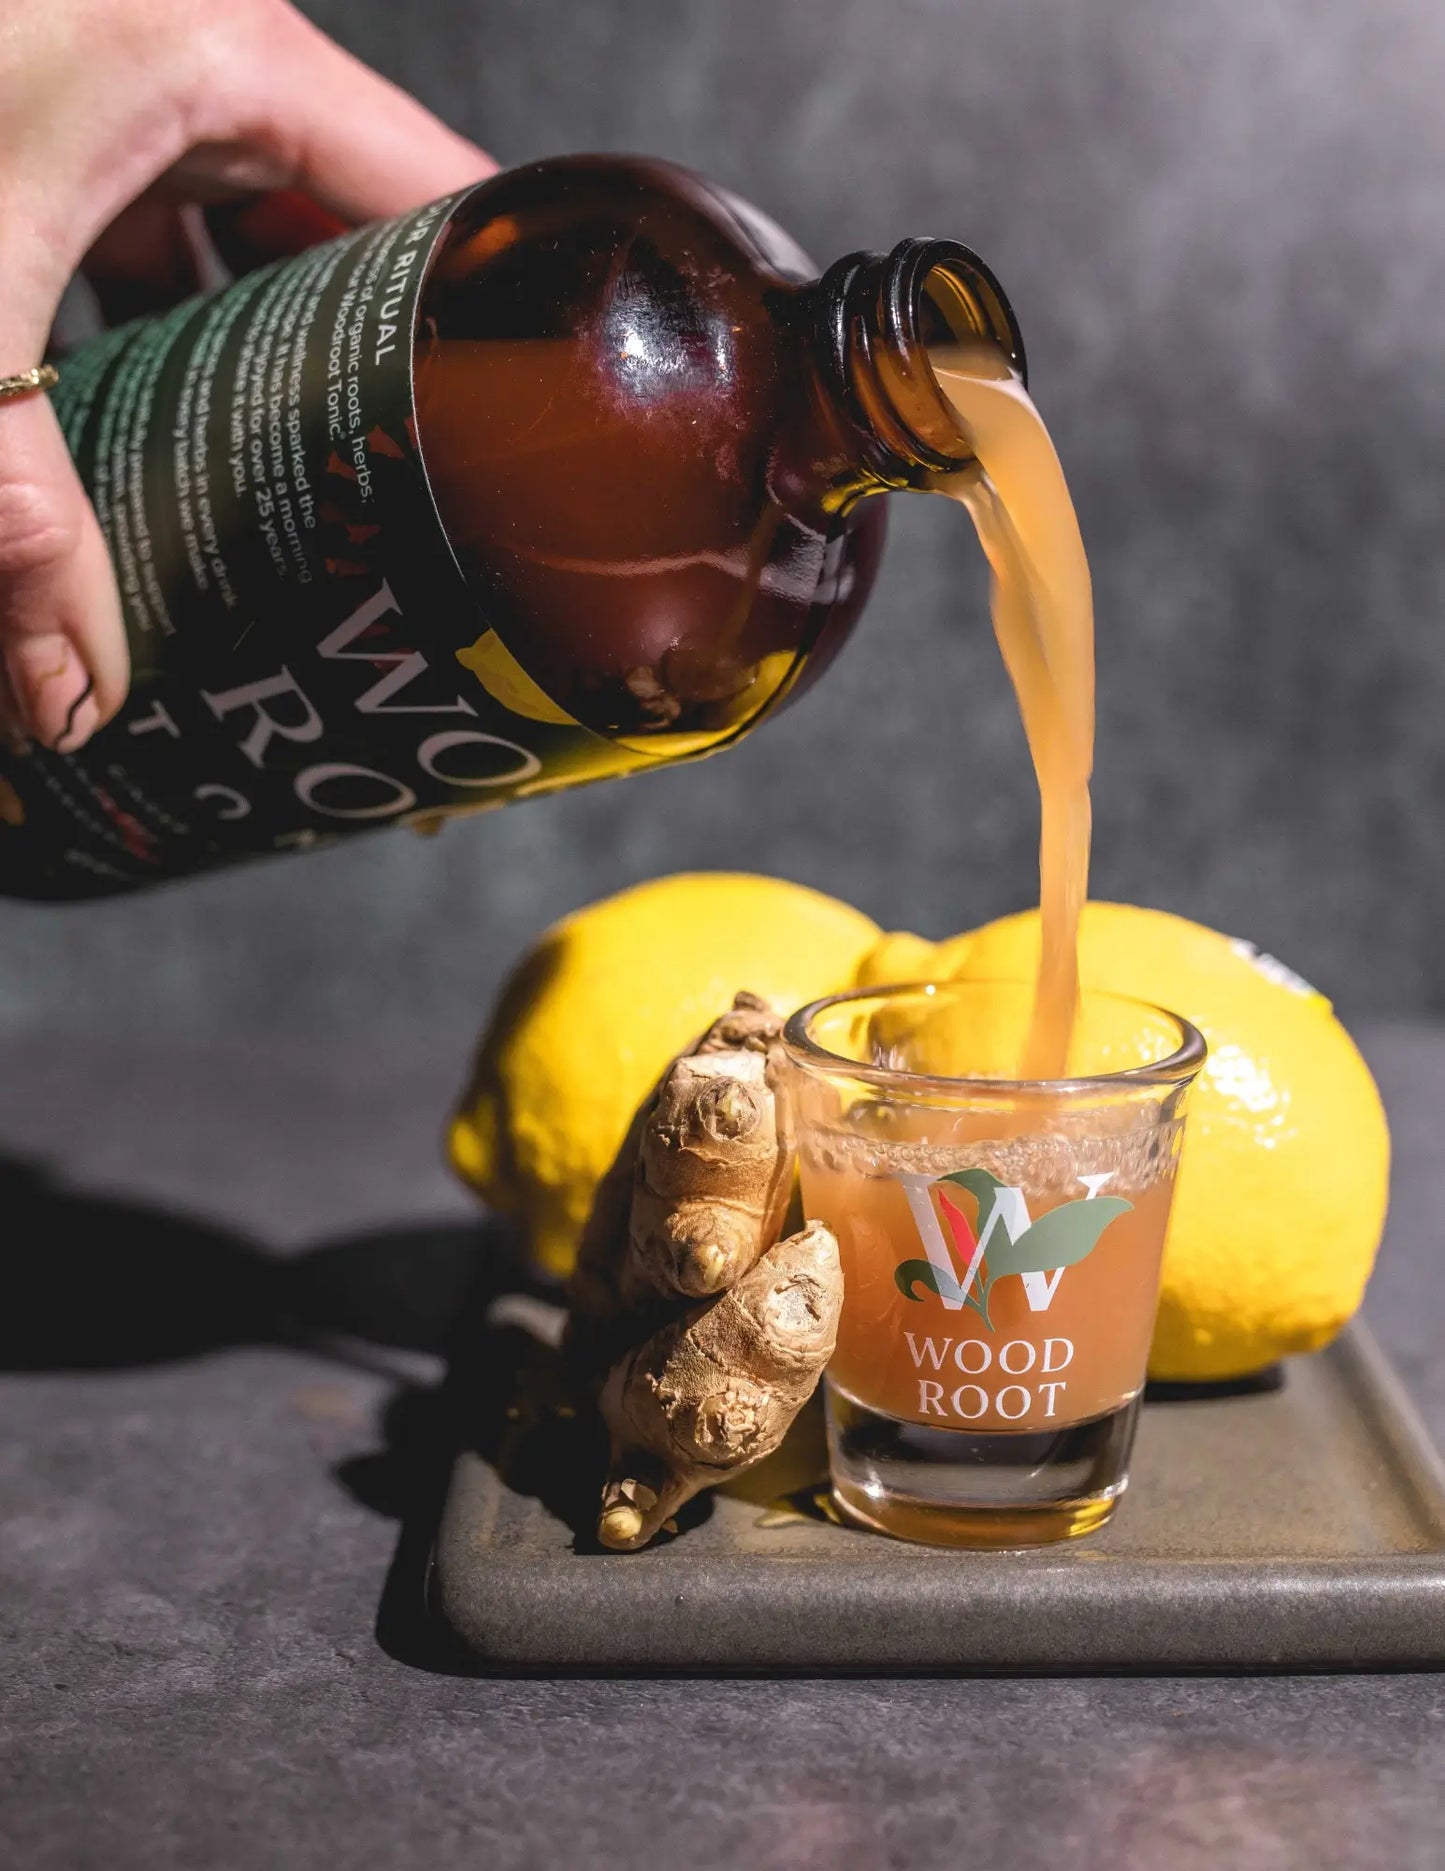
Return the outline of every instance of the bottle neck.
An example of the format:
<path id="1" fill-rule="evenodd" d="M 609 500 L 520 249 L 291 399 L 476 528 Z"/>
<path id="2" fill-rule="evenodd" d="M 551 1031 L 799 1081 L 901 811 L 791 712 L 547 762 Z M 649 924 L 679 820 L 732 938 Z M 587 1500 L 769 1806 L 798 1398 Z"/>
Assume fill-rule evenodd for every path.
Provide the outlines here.
<path id="1" fill-rule="evenodd" d="M 817 354 L 831 402 L 848 429 L 858 465 L 874 488 L 924 486 L 935 477 L 959 471 L 974 458 L 969 436 L 939 385 L 928 359 L 929 348 L 989 340 L 1003 351 L 1022 381 L 1027 382 L 1024 346 L 1012 308 L 990 269 L 969 248 L 953 241 L 908 239 L 887 255 L 863 252 L 843 257 L 828 270 L 817 287 Z"/>

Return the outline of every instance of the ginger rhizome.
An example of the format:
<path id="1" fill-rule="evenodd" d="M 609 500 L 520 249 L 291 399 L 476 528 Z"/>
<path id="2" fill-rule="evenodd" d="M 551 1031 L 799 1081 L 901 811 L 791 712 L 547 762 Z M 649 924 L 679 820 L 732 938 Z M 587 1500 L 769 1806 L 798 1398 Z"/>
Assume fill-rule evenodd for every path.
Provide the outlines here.
<path id="1" fill-rule="evenodd" d="M 733 1006 L 688 1053 L 676 1059 L 639 1112 L 611 1170 L 600 1186 L 571 1284 L 566 1349 L 576 1383 L 597 1399 L 612 1445 L 596 1530 L 603 1545 L 628 1551 L 644 1545 L 693 1495 L 758 1463 L 775 1449 L 814 1388 L 833 1349 L 843 1285 L 836 1241 L 819 1222 L 779 1241 L 793 1186 L 793 1153 L 775 1092 L 781 1021 L 765 1000 L 739 993 Z"/>

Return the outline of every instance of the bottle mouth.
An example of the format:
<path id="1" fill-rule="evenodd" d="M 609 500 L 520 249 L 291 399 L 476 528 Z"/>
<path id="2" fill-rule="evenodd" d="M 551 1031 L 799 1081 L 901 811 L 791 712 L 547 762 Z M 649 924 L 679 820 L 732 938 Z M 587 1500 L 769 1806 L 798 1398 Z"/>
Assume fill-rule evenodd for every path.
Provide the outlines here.
<path id="1" fill-rule="evenodd" d="M 962 468 L 973 459 L 968 437 L 940 387 L 929 360 L 929 348 L 991 342 L 1026 387 L 1027 359 L 1016 316 L 996 276 L 980 257 L 959 241 L 914 238 L 901 241 L 889 254 L 857 253 L 840 259 L 822 279 L 826 350 L 838 385 L 858 427 L 874 446 L 872 466 L 883 482 L 910 486 Z"/>
<path id="2" fill-rule="evenodd" d="M 888 258 L 888 288 L 890 322 L 902 344 L 911 336 L 924 345 L 985 339 L 995 344 L 1004 354 L 1021 381 L 1027 385 L 1027 362 L 1023 340 L 1012 306 L 991 268 L 967 246 L 954 241 L 913 239 L 901 242 Z"/>

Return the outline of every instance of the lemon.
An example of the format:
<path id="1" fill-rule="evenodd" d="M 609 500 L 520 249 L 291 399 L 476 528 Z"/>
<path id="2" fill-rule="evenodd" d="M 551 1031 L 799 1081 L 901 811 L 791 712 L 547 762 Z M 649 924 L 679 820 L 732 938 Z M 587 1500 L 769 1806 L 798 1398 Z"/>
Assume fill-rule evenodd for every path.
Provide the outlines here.
<path id="1" fill-rule="evenodd" d="M 1083 912 L 1079 967 L 1084 986 L 1148 999 L 1184 1015 L 1204 1032 L 1210 1056 L 1193 1091 L 1165 1255 L 1162 1295 L 1150 1365 L 1156 1378 L 1201 1381 L 1243 1376 L 1285 1355 L 1311 1351 L 1327 1343 L 1358 1308 L 1382 1232 L 1388 1193 L 1389 1143 L 1384 1111 L 1370 1072 L 1327 999 L 1277 962 L 1245 944 L 1173 915 L 1126 905 L 1090 903 Z M 953 972 L 964 979 L 1031 978 L 1040 957 L 1039 916 L 1035 910 L 972 931 Z M 1113 1038 L 1127 1052 L 1128 1034 Z"/>
<path id="2" fill-rule="evenodd" d="M 883 1057 L 905 1071 L 949 1077 L 1007 1080 L 1022 1076 L 1035 998 L 1032 981 L 999 984 L 974 976 L 978 993 L 884 1001 L 867 1024 L 867 1056 Z M 1179 1047 L 1179 1033 L 1176 1024 L 1135 1001 L 1104 996 L 1084 999 L 1076 1015 L 1065 1072 L 1076 1077 L 1118 1072 L 1155 1063 Z M 966 969 L 953 977 L 966 987 L 970 979 Z"/>
<path id="3" fill-rule="evenodd" d="M 544 934 L 514 972 L 483 1038 L 470 1087 L 450 1124 L 449 1151 L 454 1168 L 492 1207 L 519 1219 L 535 1257 L 555 1274 L 569 1271 L 596 1185 L 621 1144 L 634 1110 L 669 1062 L 727 1008 L 739 988 L 761 993 L 783 1012 L 847 985 L 881 932 L 869 918 L 842 902 L 794 883 L 748 874 L 686 873 L 647 882 L 578 911 Z"/>
<path id="4" fill-rule="evenodd" d="M 909 932 L 895 931 L 884 934 L 863 956 L 856 971 L 854 984 L 860 988 L 876 988 L 950 977 L 961 964 L 971 937 L 967 934 L 936 943 Z"/>

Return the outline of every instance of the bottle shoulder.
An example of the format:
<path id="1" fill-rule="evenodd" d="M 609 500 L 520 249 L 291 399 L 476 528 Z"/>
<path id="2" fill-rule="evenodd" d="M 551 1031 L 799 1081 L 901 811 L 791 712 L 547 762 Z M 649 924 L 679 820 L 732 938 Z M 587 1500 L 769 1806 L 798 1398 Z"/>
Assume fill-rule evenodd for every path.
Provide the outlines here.
<path id="1" fill-rule="evenodd" d="M 500 245 L 505 234 L 566 239 L 569 230 L 597 241 L 610 234 L 610 245 L 628 237 L 645 238 L 671 251 L 679 243 L 738 273 L 755 272 L 763 284 L 803 285 L 817 278 L 821 270 L 796 240 L 764 211 L 727 188 L 683 166 L 652 156 L 607 153 L 555 156 L 505 171 L 477 186 L 456 215 L 456 236 L 464 245 L 478 228 L 491 223 L 494 234 L 483 246 Z M 505 231 L 496 225 L 504 219 L 513 224 Z"/>
<path id="2" fill-rule="evenodd" d="M 415 363 L 416 433 L 435 502 L 460 566 L 526 676 L 572 717 L 608 737 L 715 745 L 751 720 L 784 689 L 854 582 L 855 555 L 840 536 L 850 530 L 833 492 L 852 470 L 847 445 L 819 388 L 813 266 L 801 249 L 759 212 L 703 178 L 654 158 L 569 156 L 494 177 L 460 205 L 423 290 Z"/>

